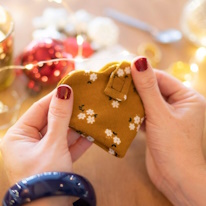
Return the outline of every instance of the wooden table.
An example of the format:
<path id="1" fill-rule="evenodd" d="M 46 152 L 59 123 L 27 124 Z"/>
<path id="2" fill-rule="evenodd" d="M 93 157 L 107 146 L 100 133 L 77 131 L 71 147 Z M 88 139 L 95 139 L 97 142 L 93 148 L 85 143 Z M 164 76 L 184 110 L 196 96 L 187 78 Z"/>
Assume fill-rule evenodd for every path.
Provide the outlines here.
<path id="1" fill-rule="evenodd" d="M 161 205 L 168 206 L 172 204 L 157 190 L 148 177 L 145 165 L 145 138 L 143 133 L 139 133 L 129 149 L 126 155 L 123 159 L 116 158 L 110 155 L 95 145 L 94 145 L 74 164 L 75 172 L 87 177 L 92 183 L 96 191 L 98 206 L 127 206 L 159 206 Z M 105 8 L 109 7 L 113 8 L 137 18 L 141 19 L 161 29 L 172 28 L 180 28 L 179 24 L 182 10 L 187 0 L 150 0 L 144 1 L 130 0 L 120 1 L 102 0 L 95 1 L 93 0 L 70 0 L 71 8 L 75 10 L 82 8 L 96 15 L 103 15 Z M 33 17 L 41 15 L 43 10 L 48 6 L 60 6 L 54 3 L 49 3 L 45 0 L 20 0 L 16 1 L 10 0 L 5 1 L 0 0 L 0 4 L 7 6 L 12 13 L 16 21 L 15 32 L 15 54 L 17 55 L 31 40 L 31 33 L 33 29 L 31 22 Z M 163 45 L 157 44 L 162 53 L 162 59 L 158 66 L 159 69 L 167 69 L 170 64 L 176 61 L 180 60 L 188 62 L 193 55 L 196 48 L 190 44 L 187 40 L 183 40 L 172 45 Z M 119 23 L 118 24 L 120 31 L 119 43 L 129 51 L 136 54 L 138 46 L 144 42 L 153 42 L 152 37 L 143 32 Z M 0 168 L 0 200 L 7 188 L 6 179 L 2 166 Z M 36 97 L 27 99 L 23 105 L 21 110 L 21 114 L 35 101 L 49 91 L 46 90 Z M 204 80 L 198 88 L 199 91 L 206 95 L 203 90 Z M 201 71 L 204 78 L 206 76 L 204 71 Z"/>

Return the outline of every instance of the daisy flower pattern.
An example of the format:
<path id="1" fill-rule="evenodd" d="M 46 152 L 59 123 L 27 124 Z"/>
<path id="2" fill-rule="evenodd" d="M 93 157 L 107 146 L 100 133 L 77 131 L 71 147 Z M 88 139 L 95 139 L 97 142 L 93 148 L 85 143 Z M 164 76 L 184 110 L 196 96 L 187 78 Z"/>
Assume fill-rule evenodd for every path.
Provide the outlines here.
<path id="1" fill-rule="evenodd" d="M 94 115 L 94 111 L 91 109 L 87 109 L 89 110 L 86 110 L 87 115 Z"/>
<path id="2" fill-rule="evenodd" d="M 94 138 L 90 137 L 92 136 L 87 136 L 87 140 L 91 142 L 94 142 Z"/>
<path id="3" fill-rule="evenodd" d="M 119 108 L 119 102 L 117 101 L 112 101 L 112 103 L 111 103 L 113 108 Z"/>
<path id="4" fill-rule="evenodd" d="M 130 123 L 129 126 L 130 131 L 131 130 L 135 130 L 135 124 L 134 123 Z"/>
<path id="5" fill-rule="evenodd" d="M 118 69 L 117 73 L 118 77 L 123 77 L 124 75 L 124 70 L 122 69 Z"/>
<path id="6" fill-rule="evenodd" d="M 95 122 L 95 118 L 92 116 L 88 116 L 87 119 L 87 123 L 89 124 L 93 124 Z"/>
<path id="7" fill-rule="evenodd" d="M 137 133 L 140 128 L 142 121 L 143 123 L 144 118 L 145 117 L 141 118 L 137 115 L 133 118 L 130 117 L 129 122 L 129 129 L 133 131 L 134 129 Z"/>
<path id="8" fill-rule="evenodd" d="M 111 137 L 113 133 L 111 130 L 107 129 L 106 128 L 105 132 L 108 137 Z"/>
<path id="9" fill-rule="evenodd" d="M 115 154 L 115 151 L 112 149 L 110 147 L 108 152 L 113 155 Z"/>
<path id="10" fill-rule="evenodd" d="M 79 118 L 77 119 L 83 119 L 81 120 L 85 119 L 86 115 L 83 113 L 79 113 L 77 117 Z"/>
<path id="11" fill-rule="evenodd" d="M 97 78 L 97 74 L 93 73 L 90 75 L 90 80 L 94 82 Z"/>
<path id="12" fill-rule="evenodd" d="M 128 74 L 132 73 L 131 72 L 131 68 L 130 67 L 126 67 L 125 69 L 125 73 Z"/>
<path id="13" fill-rule="evenodd" d="M 118 146 L 121 142 L 120 137 L 119 139 L 116 135 L 113 139 L 113 142 L 117 144 Z"/>
<path id="14" fill-rule="evenodd" d="M 140 122 L 140 118 L 137 114 L 134 118 L 134 122 L 135 124 L 139 124 Z"/>
<path id="15" fill-rule="evenodd" d="M 85 106 L 84 104 L 79 106 L 79 110 L 81 111 L 77 116 L 78 119 L 81 120 L 87 120 L 85 121 L 89 124 L 93 124 L 95 122 L 98 115 L 98 114 L 95 113 L 93 109 L 87 109 L 86 111 Z"/>

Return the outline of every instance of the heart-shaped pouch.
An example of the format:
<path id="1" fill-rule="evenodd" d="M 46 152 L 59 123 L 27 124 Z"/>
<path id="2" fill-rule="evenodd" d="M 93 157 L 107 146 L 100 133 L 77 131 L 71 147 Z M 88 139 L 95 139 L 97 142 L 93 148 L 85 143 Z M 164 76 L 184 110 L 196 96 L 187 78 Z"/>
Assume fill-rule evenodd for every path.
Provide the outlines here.
<path id="1" fill-rule="evenodd" d="M 72 116 L 69 126 L 91 141 L 92 141 L 111 154 L 119 157 L 123 157 L 128 149 L 132 141 L 135 137 L 144 119 L 144 110 L 142 102 L 136 90 L 132 80 L 130 63 L 125 61 L 117 62 L 109 63 L 97 72 L 91 71 L 82 71 L 78 70 L 71 72 L 61 80 L 59 84 L 67 84 L 73 89 L 74 97 L 74 103 Z"/>

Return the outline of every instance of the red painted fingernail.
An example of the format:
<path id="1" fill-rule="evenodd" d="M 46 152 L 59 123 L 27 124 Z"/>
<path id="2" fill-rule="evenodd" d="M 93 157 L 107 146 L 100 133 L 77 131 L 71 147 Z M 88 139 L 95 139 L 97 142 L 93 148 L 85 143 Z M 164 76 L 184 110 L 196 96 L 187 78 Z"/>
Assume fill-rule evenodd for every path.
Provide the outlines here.
<path id="1" fill-rule="evenodd" d="M 147 59 L 143 57 L 143 58 L 138 59 L 134 62 L 136 69 L 140 72 L 147 70 L 148 66 L 147 61 Z"/>
<path id="2" fill-rule="evenodd" d="M 57 88 L 57 92 L 56 97 L 60 99 L 63 99 L 68 100 L 69 99 L 71 94 L 71 90 L 69 86 L 65 85 L 61 85 Z"/>

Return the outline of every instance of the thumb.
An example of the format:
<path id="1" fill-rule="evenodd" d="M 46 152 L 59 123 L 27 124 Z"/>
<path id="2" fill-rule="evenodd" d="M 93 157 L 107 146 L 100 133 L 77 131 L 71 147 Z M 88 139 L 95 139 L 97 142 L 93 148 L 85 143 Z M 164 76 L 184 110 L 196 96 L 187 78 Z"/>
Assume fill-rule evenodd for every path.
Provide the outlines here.
<path id="1" fill-rule="evenodd" d="M 147 113 L 155 114 L 157 113 L 158 115 L 159 111 L 158 108 L 162 108 L 165 104 L 164 100 L 160 92 L 157 81 L 156 76 L 151 66 L 145 57 L 139 57 L 134 59 L 131 65 L 131 71 L 133 79 L 134 84 L 143 102 L 145 108 L 146 114 L 147 116 Z"/>
<path id="2" fill-rule="evenodd" d="M 62 84 L 64 85 L 59 85 L 54 94 L 50 103 L 48 114 L 48 123 L 47 134 L 49 134 L 49 138 L 52 142 L 57 140 L 58 139 L 61 141 L 62 138 L 66 140 L 68 128 L 72 113 L 73 105 L 73 93 L 71 88 L 67 85 Z"/>

